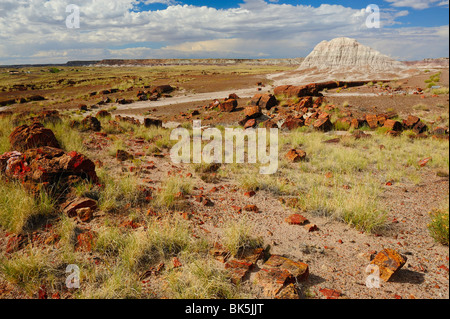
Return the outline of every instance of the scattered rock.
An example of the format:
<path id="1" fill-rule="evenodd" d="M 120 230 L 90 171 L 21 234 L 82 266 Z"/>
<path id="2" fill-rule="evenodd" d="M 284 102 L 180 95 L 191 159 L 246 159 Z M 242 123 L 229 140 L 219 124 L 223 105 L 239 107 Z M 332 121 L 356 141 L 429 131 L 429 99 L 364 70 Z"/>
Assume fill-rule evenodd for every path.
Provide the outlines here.
<path id="1" fill-rule="evenodd" d="M 220 111 L 227 112 L 233 112 L 236 108 L 238 104 L 237 100 L 233 99 L 229 99 L 219 104 L 218 106 L 220 110 Z"/>
<path id="2" fill-rule="evenodd" d="M 248 106 L 244 108 L 244 113 L 247 119 L 255 119 L 261 116 L 262 115 L 261 110 L 262 109 L 258 106 Z"/>
<path id="3" fill-rule="evenodd" d="M 255 205 L 248 205 L 244 207 L 244 210 L 248 212 L 253 212 L 258 213 L 259 211 L 258 207 Z"/>
<path id="4" fill-rule="evenodd" d="M 101 131 L 101 124 L 99 120 L 96 117 L 88 116 L 81 121 L 81 129 L 84 131 L 92 131 L 97 132 Z"/>
<path id="5" fill-rule="evenodd" d="M 397 132 L 401 132 L 403 128 L 401 123 L 398 121 L 387 119 L 384 123 L 384 127 L 387 128 L 392 131 Z"/>
<path id="6" fill-rule="evenodd" d="M 305 152 L 302 150 L 291 149 L 286 155 L 286 157 L 289 161 L 294 163 L 299 162 L 306 159 L 306 152 Z"/>
<path id="7" fill-rule="evenodd" d="M 262 267 L 260 271 L 255 275 L 256 283 L 263 287 L 265 294 L 270 297 L 274 297 L 286 286 L 293 283 L 305 281 L 309 275 L 309 268 L 307 264 L 300 262 L 296 262 L 285 257 L 277 255 L 272 255 Z"/>
<path id="8" fill-rule="evenodd" d="M 392 249 L 385 249 L 377 254 L 370 264 L 378 266 L 380 274 L 380 278 L 386 282 L 388 282 L 391 278 L 397 271 L 403 267 L 407 260 L 407 258 L 396 251 Z"/>
<path id="9" fill-rule="evenodd" d="M 105 117 L 110 117 L 112 116 L 111 113 L 107 112 L 109 111 L 103 110 L 101 110 L 97 112 L 96 117 L 104 118 Z"/>
<path id="10" fill-rule="evenodd" d="M 330 120 L 329 117 L 324 117 L 326 118 L 321 118 L 315 121 L 314 124 L 314 128 L 321 131 L 326 132 L 330 131 L 333 129 L 333 125 Z"/>
<path id="11" fill-rule="evenodd" d="M 144 126 L 148 128 L 153 126 L 158 127 L 162 127 L 162 120 L 151 118 L 145 118 L 144 121 Z"/>
<path id="12" fill-rule="evenodd" d="M 70 200 L 66 202 L 61 206 L 63 213 L 69 217 L 74 217 L 78 215 L 78 214 L 83 215 L 81 218 L 85 215 L 89 215 L 90 214 L 97 209 L 97 203 L 95 200 L 88 198 L 75 198 L 77 199 Z M 88 209 L 92 212 L 88 212 L 82 209 Z M 89 216 L 85 216 L 86 218 Z M 80 212 L 78 211 L 83 210 Z"/>
<path id="13" fill-rule="evenodd" d="M 320 291 L 326 298 L 327 299 L 340 299 L 338 298 L 342 296 L 341 292 L 333 289 L 323 288 L 324 289 L 319 289 L 319 293 Z"/>
<path id="14" fill-rule="evenodd" d="M 307 223 L 308 223 L 308 219 L 303 216 L 299 214 L 293 214 L 285 219 L 285 221 L 291 225 L 303 225 Z"/>
<path id="15" fill-rule="evenodd" d="M 257 124 L 256 120 L 254 119 L 250 119 L 245 123 L 244 128 L 244 129 L 253 128 L 255 128 Z"/>
<path id="16" fill-rule="evenodd" d="M 240 283 L 243 279 L 250 271 L 254 265 L 253 263 L 241 260 L 233 259 L 232 259 L 225 264 L 225 269 L 229 270 L 232 284 L 236 284 Z"/>
<path id="17" fill-rule="evenodd" d="M 172 86 L 168 85 L 160 85 L 155 87 L 151 90 L 151 94 L 157 93 L 160 94 L 170 93 L 175 89 Z"/>

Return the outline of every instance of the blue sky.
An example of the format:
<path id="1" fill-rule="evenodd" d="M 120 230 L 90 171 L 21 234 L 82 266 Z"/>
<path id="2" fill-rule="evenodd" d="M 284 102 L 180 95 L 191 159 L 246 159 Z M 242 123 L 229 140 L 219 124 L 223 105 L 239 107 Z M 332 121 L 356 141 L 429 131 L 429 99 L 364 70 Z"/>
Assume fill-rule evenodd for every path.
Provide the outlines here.
<path id="1" fill-rule="evenodd" d="M 238 0 L 214 1 L 192 0 L 183 1 L 171 0 L 33 0 L 0 0 L 0 64 L 31 63 L 63 63 L 70 60 L 95 60 L 117 58 L 125 59 L 160 58 L 285 58 L 304 57 L 321 41 L 343 36 L 351 37 L 388 55 L 401 60 L 412 60 L 449 56 L 449 17 L 448 0 L 384 0 L 360 1 L 352 0 L 334 1 L 290 0 Z M 368 14 L 364 10 L 370 3 L 380 7 L 381 28 L 369 29 L 365 23 Z M 65 7 L 70 3 L 76 4 L 80 11 L 80 29 L 68 29 L 65 22 L 68 14 Z"/>

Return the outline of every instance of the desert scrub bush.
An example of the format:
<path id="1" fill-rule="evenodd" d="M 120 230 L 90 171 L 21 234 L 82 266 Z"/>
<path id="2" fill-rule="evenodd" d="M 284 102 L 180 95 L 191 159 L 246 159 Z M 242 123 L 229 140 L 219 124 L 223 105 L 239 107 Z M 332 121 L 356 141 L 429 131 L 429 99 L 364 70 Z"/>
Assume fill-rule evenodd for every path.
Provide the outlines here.
<path id="1" fill-rule="evenodd" d="M 449 88 L 445 87 L 441 87 L 443 88 L 433 89 L 432 88 L 431 93 L 437 95 L 442 95 L 449 94 Z"/>
<path id="2" fill-rule="evenodd" d="M 32 228 L 33 224 L 41 218 L 49 217 L 55 211 L 55 202 L 46 192 L 42 190 L 35 196 L 26 191 L 20 183 L 16 182 L 6 182 L 0 179 L 0 225 L 7 230 L 16 233 L 24 232 Z"/>
<path id="3" fill-rule="evenodd" d="M 125 207 L 136 207 L 143 203 L 145 199 L 145 194 L 140 186 L 140 180 L 136 177 L 132 175 L 128 175 L 122 176 L 117 180 L 110 175 L 111 174 L 107 169 L 102 168 L 97 171 L 97 173 L 100 179 L 100 182 L 103 187 L 100 192 L 99 197 L 99 208 L 106 212 L 113 212 L 124 208 Z"/>
<path id="4" fill-rule="evenodd" d="M 448 208 L 446 211 L 439 209 L 435 209 L 429 213 L 431 220 L 428 225 L 428 229 L 432 237 L 438 242 L 444 245 L 449 246 L 449 213 Z"/>
<path id="5" fill-rule="evenodd" d="M 334 126 L 335 130 L 340 131 L 347 131 L 349 130 L 351 125 L 348 123 L 343 122 L 339 121 L 335 121 L 334 124 Z"/>
<path id="6" fill-rule="evenodd" d="M 232 221 L 225 225 L 223 230 L 222 243 L 225 248 L 230 252 L 232 256 L 236 256 L 239 252 L 245 249 L 260 248 L 263 244 L 262 238 L 256 238 L 252 236 L 253 230 L 250 223 L 246 219 L 242 219 L 238 221 Z"/>
<path id="7" fill-rule="evenodd" d="M 163 182 L 161 187 L 161 191 L 157 194 L 155 198 L 154 203 L 157 207 L 172 210 L 184 206 L 183 196 L 191 193 L 193 188 L 192 184 L 190 180 L 177 177 L 170 177 Z"/>

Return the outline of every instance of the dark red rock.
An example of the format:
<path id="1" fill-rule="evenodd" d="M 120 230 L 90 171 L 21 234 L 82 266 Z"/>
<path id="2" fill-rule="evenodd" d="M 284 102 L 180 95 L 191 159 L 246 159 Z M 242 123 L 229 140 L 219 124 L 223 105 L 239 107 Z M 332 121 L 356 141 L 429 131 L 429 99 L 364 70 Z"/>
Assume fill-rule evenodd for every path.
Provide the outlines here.
<path id="1" fill-rule="evenodd" d="M 295 118 L 291 116 L 287 117 L 281 127 L 281 129 L 295 130 L 296 129 L 305 125 L 305 123 L 302 119 L 298 118 Z"/>
<path id="2" fill-rule="evenodd" d="M 53 132 L 49 129 L 45 128 L 42 124 L 38 123 L 33 123 L 31 126 L 23 125 L 18 127 L 10 134 L 9 138 L 12 150 L 23 151 L 30 149 L 46 146 L 57 148 L 61 148 Z"/>
<path id="3" fill-rule="evenodd" d="M 384 126 L 384 127 L 389 129 L 389 130 L 397 132 L 401 132 L 403 128 L 402 124 L 398 121 L 393 120 L 389 119 L 385 121 Z"/>
<path id="4" fill-rule="evenodd" d="M 92 131 L 97 132 L 101 131 L 101 124 L 99 120 L 96 117 L 88 116 L 81 121 L 81 129 L 85 131 L 91 130 Z"/>
<path id="5" fill-rule="evenodd" d="M 329 117 L 325 117 L 317 120 L 314 122 L 314 128 L 321 131 L 326 132 L 330 131 L 333 129 L 333 125 L 330 120 Z"/>
<path id="6" fill-rule="evenodd" d="M 262 109 L 258 106 L 248 106 L 244 108 L 244 113 L 247 119 L 255 119 L 261 116 L 262 115 L 261 110 Z"/>
<path id="7" fill-rule="evenodd" d="M 289 161 L 294 163 L 299 162 L 305 159 L 306 157 L 306 152 L 302 151 L 304 150 L 291 149 L 286 155 L 286 157 Z"/>
<path id="8" fill-rule="evenodd" d="M 233 99 L 229 99 L 219 104 L 219 109 L 224 112 L 233 112 L 236 108 L 238 104 L 237 100 Z"/>
<path id="9" fill-rule="evenodd" d="M 271 94 L 265 94 L 263 95 L 262 95 L 259 101 L 258 105 L 263 109 L 269 110 L 273 107 L 277 105 L 278 103 L 277 99 Z"/>
<path id="10" fill-rule="evenodd" d="M 77 198 L 72 200 L 71 200 L 64 203 L 61 207 L 62 211 L 69 217 L 73 217 L 77 216 L 77 211 L 81 209 L 88 208 L 90 208 L 94 212 L 97 208 L 97 203 L 95 200 L 88 198 Z"/>
<path id="11" fill-rule="evenodd" d="M 244 129 L 252 128 L 256 127 L 257 123 L 255 119 L 251 119 L 247 121 L 244 126 Z"/>
<path id="12" fill-rule="evenodd" d="M 153 126 L 158 127 L 162 127 L 162 120 L 151 118 L 145 118 L 144 121 L 144 126 L 148 128 Z"/>
<path id="13" fill-rule="evenodd" d="M 294 214 L 292 215 L 291 215 L 285 219 L 286 222 L 291 225 L 303 225 L 309 221 L 306 218 L 299 214 Z"/>

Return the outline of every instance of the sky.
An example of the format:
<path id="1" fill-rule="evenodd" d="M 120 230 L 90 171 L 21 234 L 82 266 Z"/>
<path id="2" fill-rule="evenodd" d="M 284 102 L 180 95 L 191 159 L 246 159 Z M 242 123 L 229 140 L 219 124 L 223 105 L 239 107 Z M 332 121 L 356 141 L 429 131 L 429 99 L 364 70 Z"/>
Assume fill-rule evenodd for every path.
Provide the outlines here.
<path id="1" fill-rule="evenodd" d="M 76 60 L 179 58 L 287 58 L 306 57 L 320 41 L 346 36 L 352 38 L 398 60 L 417 60 L 449 56 L 449 0 L 359 0 L 323 1 L 301 0 L 228 0 L 222 1 L 200 0 L 0 0 L 0 65 L 21 64 L 61 63 Z M 65 11 L 70 3 L 79 7 L 79 28 L 67 28 L 66 20 L 73 23 L 74 10 Z M 379 26 L 374 28 L 372 22 L 376 14 L 366 11 L 368 5 L 378 5 L 380 21 Z"/>

